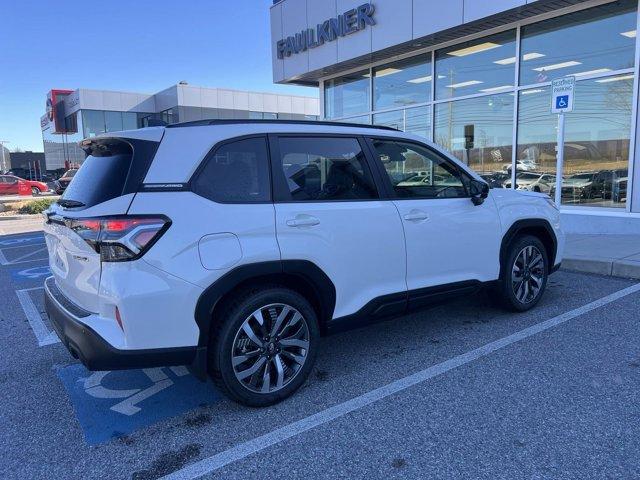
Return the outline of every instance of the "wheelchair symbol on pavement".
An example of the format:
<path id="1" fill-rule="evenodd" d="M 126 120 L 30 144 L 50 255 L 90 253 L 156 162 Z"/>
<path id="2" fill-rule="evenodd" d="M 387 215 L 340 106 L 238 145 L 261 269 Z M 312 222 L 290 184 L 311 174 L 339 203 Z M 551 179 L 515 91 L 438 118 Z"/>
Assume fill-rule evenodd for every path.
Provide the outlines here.
<path id="1" fill-rule="evenodd" d="M 88 377 L 84 379 L 84 388 L 86 393 L 94 398 L 105 399 L 125 399 L 110 407 L 110 410 L 129 416 L 133 415 L 141 411 L 141 408 L 136 405 L 174 384 L 173 380 L 169 378 L 162 368 L 150 368 L 142 370 L 152 383 L 150 386 L 144 389 L 139 388 L 127 389 L 114 389 L 103 387 L 102 382 L 111 371 L 100 371 L 93 373 Z M 178 377 L 182 377 L 189 374 L 188 370 L 182 366 L 168 368 Z"/>

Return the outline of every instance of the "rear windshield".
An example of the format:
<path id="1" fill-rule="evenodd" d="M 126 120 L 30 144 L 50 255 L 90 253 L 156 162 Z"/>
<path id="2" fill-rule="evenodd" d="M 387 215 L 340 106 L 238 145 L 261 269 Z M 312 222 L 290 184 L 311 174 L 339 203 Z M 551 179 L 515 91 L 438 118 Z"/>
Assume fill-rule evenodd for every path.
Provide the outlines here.
<path id="1" fill-rule="evenodd" d="M 92 155 L 87 156 L 81 167 L 73 177 L 73 179 L 62 195 L 62 199 L 80 202 L 88 207 L 101 203 L 121 195 L 131 163 L 132 154 L 117 154 L 115 155 L 97 157 Z"/>
<path id="2" fill-rule="evenodd" d="M 112 199 L 125 194 L 136 192 L 141 184 L 158 147 L 158 142 L 133 139 L 126 140 L 111 138 L 82 141 L 82 147 L 88 155 L 78 170 L 71 170 L 67 173 L 73 177 L 63 194 L 61 200 L 66 200 L 73 207 L 89 207 Z M 60 201 L 61 205 L 65 206 L 64 202 Z"/>

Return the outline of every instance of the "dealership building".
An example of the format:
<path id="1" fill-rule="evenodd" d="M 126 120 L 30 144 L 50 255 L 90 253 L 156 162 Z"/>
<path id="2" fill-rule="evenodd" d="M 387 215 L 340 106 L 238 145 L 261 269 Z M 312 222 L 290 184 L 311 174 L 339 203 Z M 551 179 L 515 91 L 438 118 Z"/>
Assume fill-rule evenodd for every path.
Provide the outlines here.
<path id="1" fill-rule="evenodd" d="M 517 187 L 554 194 L 557 163 L 558 115 L 551 112 L 551 81 L 572 76 L 576 79 L 573 111 L 565 114 L 561 207 L 567 230 L 587 232 L 640 232 L 640 154 L 636 146 L 638 93 L 638 3 L 634 0 L 446 0 L 378 0 L 366 3 L 361 0 L 280 0 L 271 5 L 271 34 L 274 82 L 319 86 L 321 117 L 325 119 L 389 126 L 414 133 L 440 144 L 477 171 L 494 186 L 511 188 L 511 173 L 515 167 Z"/>
<path id="2" fill-rule="evenodd" d="M 83 89 L 71 90 L 51 90 L 47 95 L 46 112 L 41 118 L 46 170 L 63 170 L 81 164 L 85 156 L 77 144 L 80 140 L 106 132 L 135 129 L 163 122 L 169 124 L 179 122 L 208 119 L 290 119 L 317 120 L 319 113 L 318 97 L 310 97 L 193 86 L 182 82 L 154 94 Z"/>

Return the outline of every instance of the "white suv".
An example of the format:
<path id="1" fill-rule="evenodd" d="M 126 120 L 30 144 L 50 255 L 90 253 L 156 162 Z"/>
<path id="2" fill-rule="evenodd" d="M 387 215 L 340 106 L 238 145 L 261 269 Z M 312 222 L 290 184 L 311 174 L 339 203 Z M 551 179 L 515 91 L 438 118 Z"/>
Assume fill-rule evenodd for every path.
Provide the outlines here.
<path id="1" fill-rule="evenodd" d="M 92 371 L 186 364 L 202 379 L 208 374 L 228 397 L 247 405 L 264 406 L 282 400 L 300 387 L 313 367 L 320 334 L 405 313 L 486 286 L 507 307 L 521 312 L 535 306 L 544 292 L 549 274 L 559 267 L 564 242 L 558 211 L 545 194 L 504 189 L 490 190 L 480 176 L 442 150 L 416 136 L 388 128 L 317 122 L 240 121 L 202 121 L 107 134 L 80 142 L 88 156 L 61 199 L 46 212 L 45 232 L 53 276 L 45 281 L 46 310 L 60 338 L 73 355 Z M 421 182 L 409 181 L 420 174 Z"/>

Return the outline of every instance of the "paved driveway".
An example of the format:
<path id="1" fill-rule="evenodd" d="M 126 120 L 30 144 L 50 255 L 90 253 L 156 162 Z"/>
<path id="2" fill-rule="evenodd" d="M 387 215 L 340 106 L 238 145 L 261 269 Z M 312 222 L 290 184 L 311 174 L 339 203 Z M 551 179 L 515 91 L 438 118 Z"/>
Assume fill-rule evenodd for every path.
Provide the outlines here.
<path id="1" fill-rule="evenodd" d="M 223 399 L 210 383 L 200 383 L 182 368 L 111 372 L 88 372 L 71 357 L 55 338 L 43 313 L 41 281 L 48 275 L 42 232 L 0 236 L 0 297 L 0 447 L 0 477 L 5 478 L 175 478 L 434 478 L 556 478 L 640 478 L 640 324 L 640 289 L 634 281 L 564 272 L 555 274 L 539 307 L 528 313 L 514 315 L 492 307 L 482 293 L 413 315 L 324 339 L 313 376 L 292 399 L 266 409 L 248 409 Z"/>

